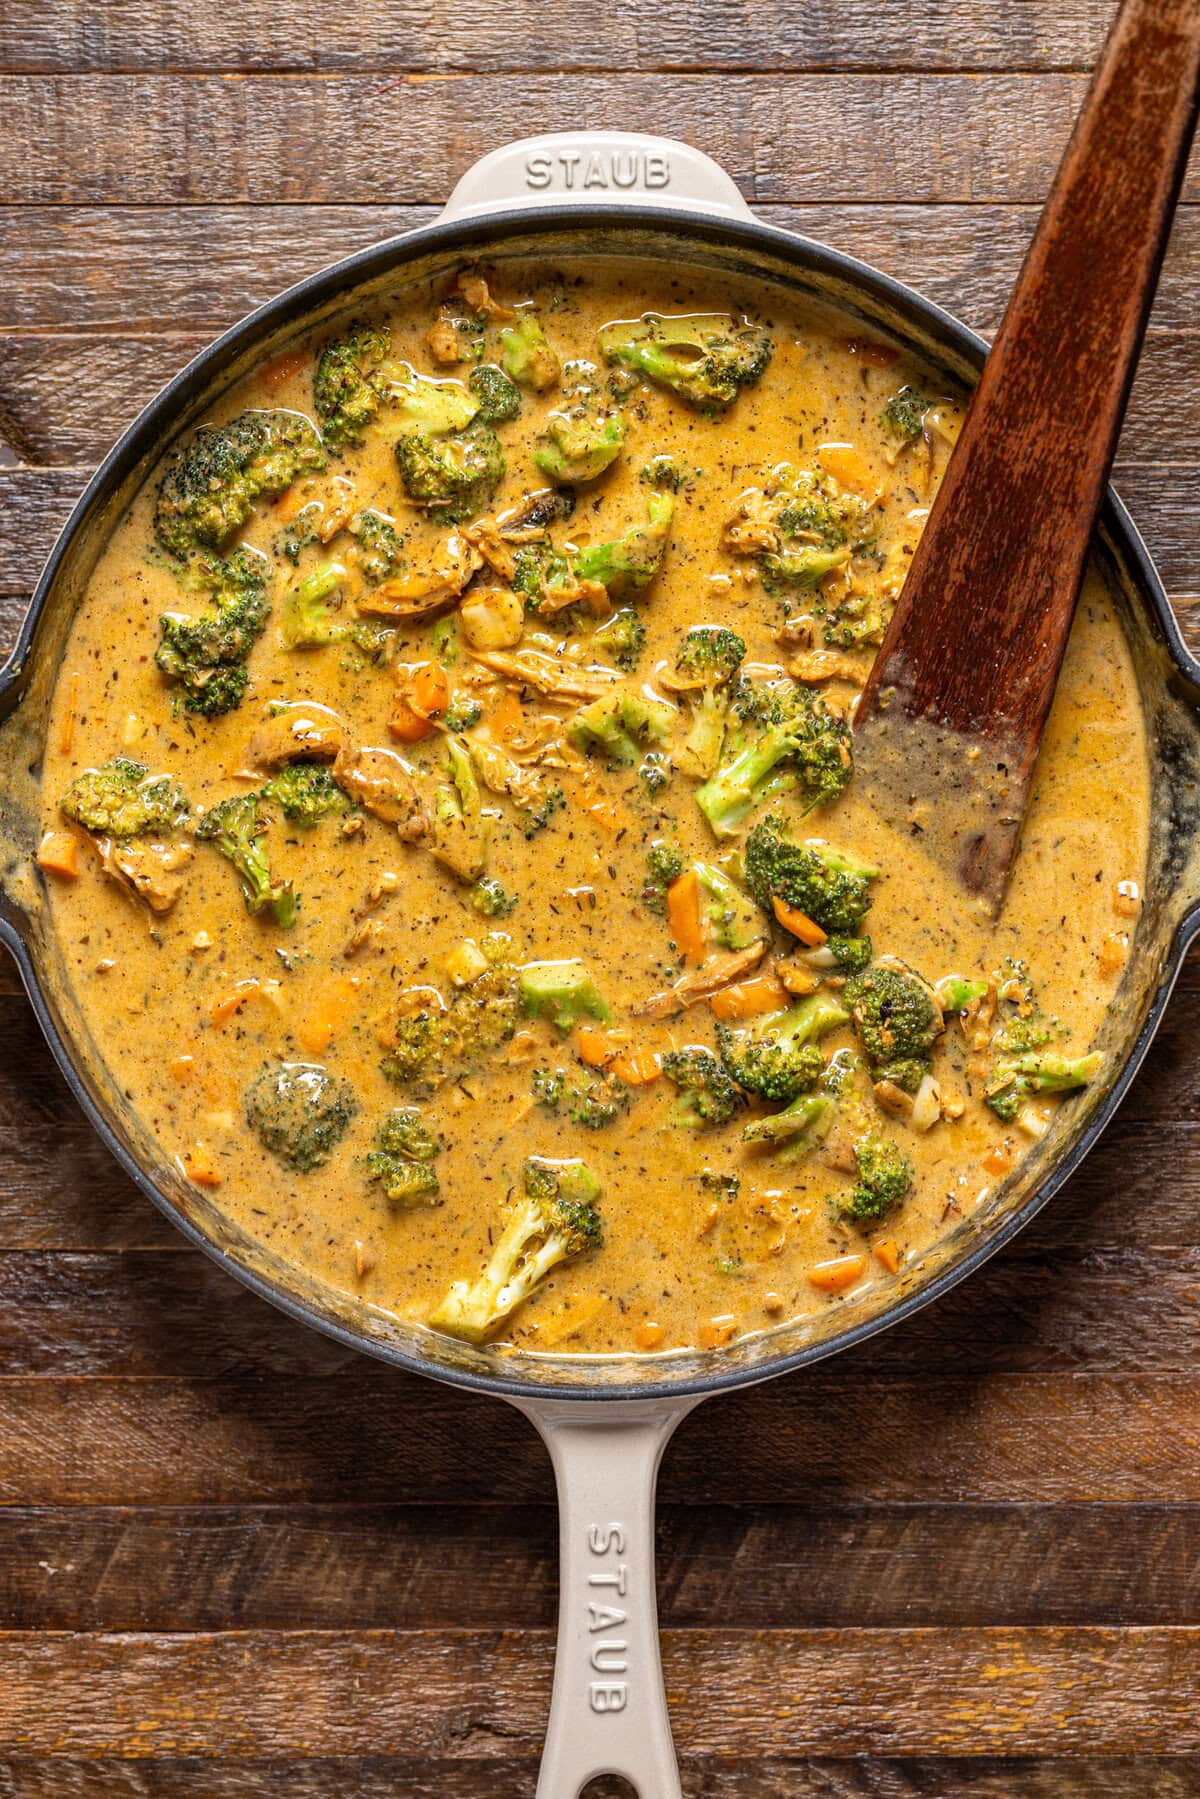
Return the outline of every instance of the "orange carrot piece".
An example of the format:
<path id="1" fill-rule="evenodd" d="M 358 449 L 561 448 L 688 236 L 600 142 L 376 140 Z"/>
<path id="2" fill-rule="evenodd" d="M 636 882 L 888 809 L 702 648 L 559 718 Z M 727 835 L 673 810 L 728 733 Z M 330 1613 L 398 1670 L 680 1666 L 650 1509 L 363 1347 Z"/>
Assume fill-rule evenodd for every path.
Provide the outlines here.
<path id="1" fill-rule="evenodd" d="M 44 834 L 36 855 L 37 865 L 45 871 L 73 880 L 79 876 L 79 850 L 77 838 L 70 832 L 49 831 Z"/>
<path id="2" fill-rule="evenodd" d="M 260 990 L 260 981 L 256 978 L 252 977 L 236 981 L 221 993 L 210 1005 L 209 1014 L 211 1022 L 215 1025 L 222 1025 L 232 1016 L 252 997 Z"/>
<path id="3" fill-rule="evenodd" d="M 428 720 L 442 718 L 448 706 L 450 697 L 450 681 L 446 671 L 436 660 L 415 665 L 405 697 L 410 708 L 421 717 Z"/>
<path id="4" fill-rule="evenodd" d="M 873 1249 L 875 1256 L 888 1272 L 894 1274 L 898 1272 L 900 1265 L 900 1252 L 895 1240 L 889 1237 L 874 1244 Z"/>
<path id="5" fill-rule="evenodd" d="M 338 981 L 317 1006 L 296 1028 L 296 1040 L 308 1054 L 318 1056 L 324 1053 L 332 1039 L 345 1022 L 354 1005 L 358 984 L 355 979 L 347 978 Z"/>
<path id="6" fill-rule="evenodd" d="M 651 1321 L 647 1321 L 637 1327 L 635 1331 L 635 1342 L 638 1348 L 645 1351 L 651 1351 L 660 1347 L 665 1340 L 665 1329 L 658 1323 Z"/>
<path id="7" fill-rule="evenodd" d="M 194 1078 L 196 1067 L 195 1057 L 188 1054 L 183 1054 L 169 1060 L 166 1065 L 168 1074 L 180 1085 L 186 1085 Z"/>
<path id="8" fill-rule="evenodd" d="M 808 947 L 817 948 L 827 942 L 827 934 L 806 914 L 773 895 L 772 908 L 778 922 Z"/>
<path id="9" fill-rule="evenodd" d="M 435 728 L 430 719 L 416 711 L 406 698 L 399 697 L 388 722 L 388 730 L 398 740 L 407 743 L 416 743 L 430 735 Z"/>
<path id="10" fill-rule="evenodd" d="M 704 1322 L 699 1333 L 700 1346 L 705 1349 L 713 1349 L 723 1347 L 729 1343 L 736 1331 L 738 1320 L 735 1314 L 715 1315 Z"/>
<path id="11" fill-rule="evenodd" d="M 816 459 L 823 470 L 843 487 L 872 502 L 879 498 L 881 489 L 865 458 L 855 446 L 847 443 L 829 443 L 820 446 L 816 453 Z"/>
<path id="12" fill-rule="evenodd" d="M 522 706 L 518 697 L 511 689 L 504 689 L 492 710 L 489 719 L 491 734 L 498 743 L 505 744 L 517 735 L 523 723 L 524 715 Z"/>
<path id="13" fill-rule="evenodd" d="M 661 1076 L 661 1059 L 658 1054 L 645 1048 L 618 1053 L 609 1064 L 611 1072 L 628 1085 L 641 1086 L 650 1084 Z"/>
<path id="14" fill-rule="evenodd" d="M 1010 1172 L 1014 1164 L 1014 1157 L 1012 1151 L 1007 1144 L 998 1144 L 989 1149 L 981 1159 L 981 1165 L 986 1172 L 992 1175 L 1001 1176 Z"/>
<path id="15" fill-rule="evenodd" d="M 708 1003 L 713 1014 L 724 1022 L 748 1019 L 782 1009 L 788 1004 L 789 995 L 782 983 L 773 975 L 763 975 L 721 990 L 711 996 Z"/>
<path id="16" fill-rule="evenodd" d="M 816 1264 L 809 1269 L 807 1277 L 810 1283 L 819 1290 L 828 1293 L 840 1293 L 855 1285 L 865 1274 L 867 1263 L 866 1255 L 861 1253 L 847 1255 Z"/>
<path id="17" fill-rule="evenodd" d="M 668 886 L 666 893 L 667 918 L 675 943 L 684 959 L 700 963 L 704 960 L 707 946 L 701 914 L 699 881 L 695 868 L 687 870 Z"/>
<path id="18" fill-rule="evenodd" d="M 596 1025 L 583 1024 L 578 1027 L 575 1041 L 576 1053 L 580 1061 L 592 1068 L 603 1066 L 613 1054 L 613 1049 L 606 1032 Z"/>
<path id="19" fill-rule="evenodd" d="M 260 378 L 271 392 L 275 393 L 304 368 L 309 360 L 307 353 L 302 351 L 291 351 L 283 353 L 267 364 L 260 371 Z"/>
<path id="20" fill-rule="evenodd" d="M 198 1141 L 181 1158 L 184 1171 L 188 1179 L 195 1185 L 206 1188 L 216 1188 L 222 1184 L 222 1176 L 206 1146 Z"/>

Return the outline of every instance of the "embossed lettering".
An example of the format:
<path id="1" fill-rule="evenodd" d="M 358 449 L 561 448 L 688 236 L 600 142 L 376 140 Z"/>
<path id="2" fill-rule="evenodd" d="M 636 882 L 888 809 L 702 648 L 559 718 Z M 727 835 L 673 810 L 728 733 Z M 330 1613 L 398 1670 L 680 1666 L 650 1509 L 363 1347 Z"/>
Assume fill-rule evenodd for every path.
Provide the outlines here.
<path id="1" fill-rule="evenodd" d="M 585 188 L 598 188 L 607 189 L 609 184 L 605 173 L 601 157 L 596 153 L 592 153 L 588 160 L 583 183 Z"/>
<path id="2" fill-rule="evenodd" d="M 660 154 L 650 153 L 645 158 L 645 184 L 648 189 L 666 188 L 670 182 L 670 164 L 668 158 Z"/>
<path id="3" fill-rule="evenodd" d="M 615 1627 L 627 1622 L 627 1614 L 623 1611 L 600 1605 L 589 1604 L 588 1610 L 590 1622 L 589 1629 L 594 1632 Z"/>
<path id="4" fill-rule="evenodd" d="M 525 169 L 527 187 L 534 189 L 545 189 L 551 185 L 553 171 L 551 158 L 543 152 L 527 157 Z"/>
<path id="5" fill-rule="evenodd" d="M 603 1526 L 594 1525 L 590 1527 L 588 1537 L 589 1547 L 593 1554 L 602 1555 L 614 1550 L 619 1554 L 624 1554 L 625 1544 L 623 1526 L 618 1522 Z"/>
<path id="6" fill-rule="evenodd" d="M 590 1688 L 590 1701 L 593 1711 L 600 1714 L 620 1712 L 626 1708 L 628 1694 L 626 1682 L 601 1683 L 593 1682 Z"/>
<path id="7" fill-rule="evenodd" d="M 595 1587 L 605 1587 L 612 1588 L 621 1596 L 625 1596 L 627 1568 L 622 1563 L 615 1572 L 591 1574 L 588 1578 L 588 1585 Z"/>
<path id="8" fill-rule="evenodd" d="M 613 186 L 622 189 L 631 189 L 636 185 L 638 178 L 638 158 L 636 153 L 630 152 L 626 164 L 623 160 L 620 151 L 613 154 L 611 174 Z"/>
<path id="9" fill-rule="evenodd" d="M 611 1674 L 627 1673 L 628 1664 L 626 1658 L 627 1642 L 620 1639 L 609 1639 L 595 1645 L 590 1656 L 592 1666 L 598 1673 Z"/>
<path id="10" fill-rule="evenodd" d="M 580 160 L 580 153 L 573 151 L 561 151 L 558 156 L 563 172 L 563 184 L 568 191 L 572 190 L 575 184 L 574 179 L 576 166 Z"/>

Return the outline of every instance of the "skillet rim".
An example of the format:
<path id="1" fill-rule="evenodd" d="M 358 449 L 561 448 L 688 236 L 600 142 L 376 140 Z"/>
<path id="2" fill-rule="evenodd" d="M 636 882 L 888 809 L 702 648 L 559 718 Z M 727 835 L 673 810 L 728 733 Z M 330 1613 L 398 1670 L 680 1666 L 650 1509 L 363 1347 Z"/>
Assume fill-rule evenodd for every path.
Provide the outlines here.
<path id="1" fill-rule="evenodd" d="M 630 226 L 773 250 L 784 259 L 869 292 L 977 365 L 987 356 L 987 342 L 957 318 L 910 287 L 855 257 L 756 218 L 726 219 L 685 208 L 572 201 L 529 208 L 517 206 L 455 220 L 438 219 L 326 265 L 263 303 L 213 340 L 156 394 L 117 440 L 89 479 L 46 559 L 11 656 L 0 670 L 0 720 L 19 699 L 50 593 L 68 548 L 91 514 L 162 435 L 165 417 L 186 405 L 257 331 L 311 309 L 343 288 L 434 249 L 486 244 L 519 230 L 530 235 L 568 228 Z M 66 1084 L 101 1141 L 143 1194 L 198 1248 L 242 1285 L 292 1318 L 346 1346 L 414 1374 L 526 1405 L 542 1401 L 560 1406 L 691 1401 L 773 1379 L 851 1348 L 915 1314 L 967 1278 L 1016 1236 L 1064 1186 L 1107 1128 L 1140 1068 L 1164 1014 L 1188 948 L 1200 933 L 1200 899 L 1177 925 L 1146 1017 L 1109 1093 L 1079 1138 L 1022 1205 L 960 1259 L 878 1314 L 829 1337 L 754 1363 L 698 1376 L 599 1386 L 553 1384 L 434 1363 L 390 1343 L 372 1339 L 278 1287 L 270 1278 L 246 1266 L 181 1212 L 121 1141 L 79 1071 L 43 994 L 35 953 L 15 921 L 0 916 L 0 940 L 13 956 L 31 1007 Z M 1125 559 L 1139 598 L 1153 614 L 1169 661 L 1182 677 L 1200 691 L 1200 662 L 1188 652 L 1154 564 L 1123 503 L 1109 484 L 1098 524 Z"/>

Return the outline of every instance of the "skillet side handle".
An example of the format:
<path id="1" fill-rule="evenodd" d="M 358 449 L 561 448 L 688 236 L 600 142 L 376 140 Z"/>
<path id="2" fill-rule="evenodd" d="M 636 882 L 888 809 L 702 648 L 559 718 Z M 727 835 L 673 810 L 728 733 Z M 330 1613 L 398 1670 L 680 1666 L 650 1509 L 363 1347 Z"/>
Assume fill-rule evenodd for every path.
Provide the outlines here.
<path id="1" fill-rule="evenodd" d="M 667 211 L 685 209 L 739 221 L 753 216 L 733 180 L 714 160 L 682 141 L 640 133 L 588 130 L 550 134 L 516 141 L 482 156 L 458 181 L 442 214 L 443 222 L 516 207 L 531 209 L 568 203 L 655 206 Z"/>
<path id="2" fill-rule="evenodd" d="M 682 1799 L 666 1701 L 659 1650 L 654 1570 L 654 1501 L 658 1466 L 670 1435 L 695 1401 L 516 1403 L 543 1436 L 554 1466 L 560 1503 L 560 1593 L 557 1656 L 550 1716 L 536 1799 L 575 1799 L 592 1779 L 605 1774 L 623 1776 L 642 1799 Z"/>

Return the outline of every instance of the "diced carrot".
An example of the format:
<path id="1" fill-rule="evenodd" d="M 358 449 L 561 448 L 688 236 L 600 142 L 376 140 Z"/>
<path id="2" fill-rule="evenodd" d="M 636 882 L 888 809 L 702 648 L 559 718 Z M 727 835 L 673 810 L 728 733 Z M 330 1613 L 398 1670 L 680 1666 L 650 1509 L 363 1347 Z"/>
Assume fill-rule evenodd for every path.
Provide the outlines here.
<path id="1" fill-rule="evenodd" d="M 880 498 L 880 486 L 862 454 L 855 446 L 845 443 L 829 443 L 818 447 L 816 458 L 821 467 L 843 487 L 870 501 Z"/>
<path id="2" fill-rule="evenodd" d="M 701 915 L 699 879 L 693 867 L 687 870 L 668 886 L 666 893 L 667 918 L 675 943 L 685 960 L 703 962 L 707 947 Z"/>
<path id="3" fill-rule="evenodd" d="M 77 838 L 70 832 L 48 831 L 42 838 L 36 857 L 37 865 L 47 872 L 73 879 L 79 876 L 79 850 Z"/>
<path id="4" fill-rule="evenodd" d="M 214 1025 L 222 1025 L 231 1017 L 252 997 L 260 990 L 260 981 L 252 977 L 235 982 L 221 993 L 210 1005 L 209 1014 L 211 1021 Z"/>
<path id="5" fill-rule="evenodd" d="M 1098 968 L 1101 976 L 1110 977 L 1122 969 L 1128 957 L 1130 940 L 1127 932 L 1114 932 L 1106 935 L 1102 941 L 1098 954 Z"/>
<path id="6" fill-rule="evenodd" d="M 339 981 L 324 996 L 321 1002 L 296 1028 L 296 1039 L 306 1053 L 317 1056 L 323 1054 L 353 1008 L 357 993 L 357 981 L 348 978 Z"/>
<path id="7" fill-rule="evenodd" d="M 841 1293 L 856 1284 L 866 1272 L 867 1260 L 865 1254 L 858 1253 L 840 1257 L 814 1265 L 808 1272 L 807 1278 L 812 1286 L 825 1293 Z"/>
<path id="8" fill-rule="evenodd" d="M 735 1314 L 712 1316 L 702 1324 L 699 1335 L 700 1346 L 705 1349 L 713 1349 L 722 1347 L 728 1344 L 736 1331 L 738 1320 Z"/>
<path id="9" fill-rule="evenodd" d="M 894 1274 L 898 1272 L 900 1265 L 900 1251 L 893 1238 L 886 1238 L 873 1245 L 873 1251 L 876 1257 L 888 1272 Z"/>
<path id="10" fill-rule="evenodd" d="M 644 1048 L 619 1053 L 609 1064 L 610 1070 L 617 1078 L 632 1086 L 649 1085 L 661 1076 L 661 1059 L 656 1053 Z"/>
<path id="11" fill-rule="evenodd" d="M 660 1347 L 665 1340 L 665 1330 L 659 1323 L 647 1321 L 637 1327 L 635 1331 L 635 1342 L 638 1348 L 645 1351 L 651 1351 Z"/>
<path id="12" fill-rule="evenodd" d="M 523 723 L 523 709 L 516 693 L 506 687 L 501 693 L 489 716 L 489 724 L 492 736 L 497 742 L 504 744 L 517 735 Z"/>
<path id="13" fill-rule="evenodd" d="M 412 710 L 425 720 L 437 719 L 443 716 L 449 703 L 450 693 L 450 681 L 446 671 L 436 660 L 419 664 L 413 669 L 405 697 Z"/>
<path id="14" fill-rule="evenodd" d="M 605 1031 L 596 1025 L 583 1024 L 577 1029 L 575 1042 L 576 1054 L 585 1065 L 593 1068 L 603 1066 L 613 1054 L 613 1048 Z"/>
<path id="15" fill-rule="evenodd" d="M 207 1188 L 215 1188 L 221 1185 L 222 1177 L 207 1147 L 202 1142 L 197 1142 L 181 1158 L 184 1171 L 188 1179 L 195 1185 Z"/>
<path id="16" fill-rule="evenodd" d="M 166 1065 L 167 1071 L 173 1080 L 182 1085 L 188 1084 L 194 1077 L 196 1069 L 195 1057 L 188 1054 L 183 1054 L 169 1060 Z"/>
<path id="17" fill-rule="evenodd" d="M 69 679 L 66 704 L 60 727 L 59 738 L 59 752 L 65 756 L 69 754 L 73 745 L 78 702 L 79 682 L 79 673 L 72 673 Z"/>
<path id="18" fill-rule="evenodd" d="M 778 922 L 808 947 L 817 949 L 827 941 L 827 934 L 806 914 L 773 895 L 772 908 Z"/>
<path id="19" fill-rule="evenodd" d="M 275 521 L 281 524 L 291 523 L 310 502 L 312 495 L 306 489 L 306 483 L 300 482 L 286 490 L 274 504 L 273 513 Z"/>
<path id="20" fill-rule="evenodd" d="M 582 813 L 592 818 L 605 831 L 614 837 L 629 827 L 631 821 L 629 811 L 619 799 L 593 789 L 586 778 L 572 789 L 572 799 Z"/>
<path id="21" fill-rule="evenodd" d="M 417 712 L 405 697 L 399 697 L 396 702 L 388 723 L 389 732 L 400 741 L 407 743 L 416 743 L 430 735 L 435 728 L 430 719 Z"/>
<path id="22" fill-rule="evenodd" d="M 272 393 L 277 392 L 305 367 L 309 359 L 306 352 L 295 350 L 281 354 L 263 367 L 260 371 L 260 378 Z"/>
<path id="23" fill-rule="evenodd" d="M 850 338 L 845 341 L 845 347 L 850 353 L 858 356 L 862 362 L 873 367 L 885 367 L 895 361 L 899 353 L 896 348 L 865 338 Z"/>
<path id="24" fill-rule="evenodd" d="M 995 1145 L 987 1151 L 981 1159 L 981 1165 L 985 1172 L 997 1176 L 1001 1176 L 1010 1172 L 1014 1164 L 1013 1152 L 1007 1143 Z"/>
<path id="25" fill-rule="evenodd" d="M 781 982 L 772 975 L 764 975 L 723 989 L 712 995 L 708 1002 L 711 1010 L 718 1019 L 728 1022 L 747 1019 L 779 1010 L 787 1005 L 788 994 Z"/>

